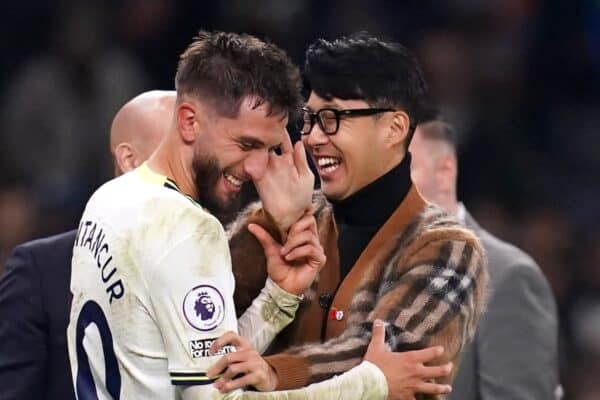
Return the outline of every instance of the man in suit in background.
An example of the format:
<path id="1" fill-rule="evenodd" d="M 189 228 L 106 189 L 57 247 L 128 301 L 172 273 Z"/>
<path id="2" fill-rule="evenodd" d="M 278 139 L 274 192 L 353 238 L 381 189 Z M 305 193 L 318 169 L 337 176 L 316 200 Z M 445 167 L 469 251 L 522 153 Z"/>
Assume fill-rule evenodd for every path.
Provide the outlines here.
<path id="1" fill-rule="evenodd" d="M 60 400 L 75 399 L 73 389 L 66 340 L 66 331 L 69 319 L 71 302 L 70 281 L 71 258 L 76 230 L 29 242 L 17 247 L 7 261 L 4 274 L 0 279 L 0 400 L 55 399 Z M 123 106 L 116 115 L 111 126 L 111 147 L 116 175 L 120 175 L 137 167 L 151 155 L 168 129 L 174 107 L 175 91 L 151 91 L 138 96 Z"/>
<path id="2" fill-rule="evenodd" d="M 561 396 L 558 374 L 558 324 L 555 302 L 547 281 L 533 259 L 518 248 L 495 237 L 480 227 L 461 202 L 457 201 L 456 188 L 458 170 L 453 128 L 448 123 L 434 119 L 418 125 L 410 149 L 412 155 L 411 172 L 413 180 L 425 198 L 455 214 L 469 227 L 477 233 L 486 249 L 489 261 L 490 293 L 487 310 L 480 322 L 473 341 L 466 350 L 449 398 L 462 400 L 489 399 L 553 399 Z"/>

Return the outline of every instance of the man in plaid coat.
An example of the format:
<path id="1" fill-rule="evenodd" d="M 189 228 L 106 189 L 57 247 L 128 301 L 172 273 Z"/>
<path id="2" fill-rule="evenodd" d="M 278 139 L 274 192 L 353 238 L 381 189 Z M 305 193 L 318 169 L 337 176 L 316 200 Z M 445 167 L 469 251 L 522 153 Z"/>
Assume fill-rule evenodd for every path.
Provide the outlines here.
<path id="1" fill-rule="evenodd" d="M 301 126 L 303 141 L 319 174 L 322 192 L 315 193 L 312 206 L 317 220 L 320 240 L 327 256 L 327 262 L 316 280 L 306 292 L 295 319 L 276 339 L 263 363 L 269 383 L 260 386 L 281 390 L 301 387 L 343 373 L 360 363 L 370 342 L 372 322 L 377 318 L 386 322 L 386 342 L 393 351 L 407 351 L 435 345 L 442 345 L 445 352 L 429 365 L 458 364 L 465 345 L 473 336 L 476 323 L 483 309 L 487 278 L 485 253 L 478 238 L 448 213 L 425 201 L 411 181 L 408 145 L 423 112 L 426 95 L 426 84 L 414 56 L 400 44 L 385 42 L 364 33 L 332 41 L 319 40 L 307 49 L 304 73 L 310 91 Z M 255 182 L 259 192 L 269 190 L 271 200 L 279 190 L 280 199 L 269 204 L 252 204 L 229 228 L 236 287 L 236 306 L 241 313 L 260 290 L 266 277 L 264 256 L 259 244 L 246 228 L 249 223 L 256 223 L 283 237 L 291 223 L 297 195 L 278 187 L 274 182 L 288 185 L 295 177 L 280 178 Z M 213 373 L 226 366 L 231 372 L 258 365 L 239 356 L 219 363 Z M 425 386 L 406 388 L 406 398 L 438 398 Z M 235 387 L 235 374 L 226 372 L 218 384 L 224 391 Z M 396 385 L 380 376 L 377 385 Z M 435 382 L 451 383 L 452 374 Z M 297 208 L 297 216 L 306 210 Z M 285 246 L 281 256 L 287 256 Z M 282 162 L 274 156 L 273 162 Z"/>

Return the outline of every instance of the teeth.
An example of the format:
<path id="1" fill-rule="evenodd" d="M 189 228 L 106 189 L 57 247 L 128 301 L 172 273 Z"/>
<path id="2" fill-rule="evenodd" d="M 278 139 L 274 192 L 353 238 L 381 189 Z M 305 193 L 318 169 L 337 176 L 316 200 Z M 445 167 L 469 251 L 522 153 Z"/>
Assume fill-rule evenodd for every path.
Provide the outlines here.
<path id="1" fill-rule="evenodd" d="M 341 162 L 340 161 L 334 158 L 328 157 L 318 158 L 317 162 L 320 167 L 324 167 L 328 165 L 333 165 L 331 164 L 337 165 Z"/>
<path id="2" fill-rule="evenodd" d="M 328 173 L 335 171 L 335 170 L 340 166 L 341 162 L 339 159 L 331 157 L 321 157 L 316 160 L 319 167 L 321 171 Z"/>
<path id="3" fill-rule="evenodd" d="M 227 173 L 224 173 L 224 175 L 228 182 L 235 186 L 241 186 L 243 183 L 243 181 Z"/>

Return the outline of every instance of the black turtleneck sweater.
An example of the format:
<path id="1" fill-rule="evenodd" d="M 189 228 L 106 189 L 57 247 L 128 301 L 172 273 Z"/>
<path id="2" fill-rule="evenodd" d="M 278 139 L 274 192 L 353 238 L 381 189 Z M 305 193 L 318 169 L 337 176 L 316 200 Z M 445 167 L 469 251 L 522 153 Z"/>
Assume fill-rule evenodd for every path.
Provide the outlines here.
<path id="1" fill-rule="evenodd" d="M 410 155 L 408 152 L 402 162 L 387 173 L 344 200 L 337 202 L 332 202 L 335 219 L 338 229 L 338 244 L 340 259 L 340 282 L 344 279 L 363 251 L 373 237 L 399 206 L 410 189 L 412 183 L 410 177 Z"/>

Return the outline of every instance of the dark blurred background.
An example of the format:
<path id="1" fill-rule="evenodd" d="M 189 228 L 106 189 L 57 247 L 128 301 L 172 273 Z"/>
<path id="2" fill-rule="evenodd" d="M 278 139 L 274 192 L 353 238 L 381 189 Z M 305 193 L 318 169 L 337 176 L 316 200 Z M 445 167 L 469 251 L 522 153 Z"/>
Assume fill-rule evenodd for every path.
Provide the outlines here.
<path id="1" fill-rule="evenodd" d="M 126 100 L 147 89 L 172 89 L 176 61 L 199 28 L 251 33 L 269 39 L 285 49 L 300 66 L 306 45 L 318 37 L 330 38 L 363 30 L 402 42 L 416 52 L 427 75 L 431 92 L 459 133 L 460 180 L 459 193 L 481 224 L 497 235 L 526 249 L 539 263 L 555 292 L 561 319 L 561 371 L 567 399 L 588 400 L 600 398 L 600 192 L 597 182 L 600 162 L 600 0 L 576 1 L 507 0 L 389 1 L 244 0 L 221 1 L 116 0 L 70 1 L 5 1 L 0 6 L 0 226 L 0 266 L 17 243 L 74 228 L 88 196 L 113 173 L 108 152 L 108 134 L 112 116 Z"/>

